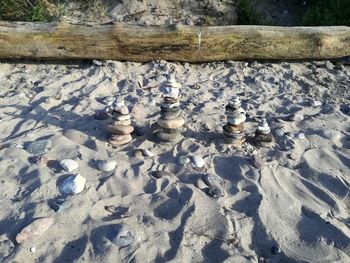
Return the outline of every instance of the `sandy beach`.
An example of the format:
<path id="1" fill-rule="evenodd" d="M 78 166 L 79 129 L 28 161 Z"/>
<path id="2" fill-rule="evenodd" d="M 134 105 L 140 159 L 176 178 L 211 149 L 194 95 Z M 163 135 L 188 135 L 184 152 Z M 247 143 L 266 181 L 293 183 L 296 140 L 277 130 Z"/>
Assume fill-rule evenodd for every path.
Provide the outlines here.
<path id="1" fill-rule="evenodd" d="M 249 62 L 221 62 L 206 64 L 173 63 L 162 61 L 142 63 L 106 61 L 72 63 L 0 63 L 0 261 L 9 262 L 297 262 L 350 262 L 350 65 L 328 61 L 291 63 Z M 171 69 L 175 69 L 177 82 L 181 84 L 180 106 L 185 122 L 182 133 L 183 138 L 177 143 L 160 143 L 150 127 L 159 117 L 162 95 L 158 87 L 166 81 Z M 123 146 L 113 148 L 108 142 L 107 126 L 111 117 L 105 112 L 115 99 L 124 101 L 130 112 L 131 124 L 134 128 L 131 142 Z M 234 96 L 238 96 L 246 113 L 244 129 L 246 140 L 240 149 L 225 144 L 222 127 L 226 123 L 225 106 Z M 270 147 L 256 147 L 253 138 L 261 117 L 265 117 L 275 139 Z M 71 174 L 79 174 L 87 180 L 82 191 L 76 194 L 62 194 L 62 184 Z M 21 230 L 39 218 L 51 218 L 36 226 L 37 235 L 30 229 L 28 236 Z M 77 165 L 73 171 L 67 172 L 59 162 L 65 159 L 74 160 Z M 108 170 L 99 165 L 100 161 L 112 161 Z M 212 189 L 219 189 L 219 196 L 212 194 Z M 204 162 L 204 166 L 198 164 L 199 160 Z"/>

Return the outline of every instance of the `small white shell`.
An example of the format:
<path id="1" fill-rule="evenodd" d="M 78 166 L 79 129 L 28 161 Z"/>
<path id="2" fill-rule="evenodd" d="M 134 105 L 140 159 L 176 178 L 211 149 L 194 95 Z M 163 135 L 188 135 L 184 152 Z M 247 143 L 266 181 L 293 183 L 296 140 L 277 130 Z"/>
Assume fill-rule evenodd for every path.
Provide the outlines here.
<path id="1" fill-rule="evenodd" d="M 97 165 L 99 169 L 100 170 L 105 172 L 109 172 L 115 169 L 115 168 L 117 164 L 117 162 L 116 161 L 108 160 L 99 160 L 97 163 Z"/>
<path id="2" fill-rule="evenodd" d="M 64 159 L 59 162 L 59 163 L 63 170 L 65 170 L 67 172 L 71 172 L 76 169 L 78 168 L 78 163 L 75 161 L 71 159 Z"/>
<path id="3" fill-rule="evenodd" d="M 74 195 L 78 194 L 83 191 L 86 182 L 86 178 L 85 178 L 79 174 L 75 175 L 72 175 L 63 180 L 60 185 L 59 188 L 60 193 L 65 194 L 69 194 Z"/>
<path id="4" fill-rule="evenodd" d="M 199 155 L 196 155 L 192 156 L 192 161 L 195 167 L 200 168 L 201 168 L 205 166 L 205 162 L 203 158 L 201 158 L 203 157 Z"/>

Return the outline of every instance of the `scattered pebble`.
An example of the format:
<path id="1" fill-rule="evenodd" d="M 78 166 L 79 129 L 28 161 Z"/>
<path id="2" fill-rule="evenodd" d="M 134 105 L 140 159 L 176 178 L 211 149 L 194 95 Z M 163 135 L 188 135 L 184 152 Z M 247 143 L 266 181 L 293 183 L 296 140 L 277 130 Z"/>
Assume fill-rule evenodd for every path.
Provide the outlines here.
<path id="1" fill-rule="evenodd" d="M 149 175 L 151 175 L 156 178 L 159 179 L 167 176 L 170 177 L 172 176 L 172 173 L 165 171 L 153 171 L 149 173 L 151 174 Z"/>
<path id="2" fill-rule="evenodd" d="M 4 260 L 14 252 L 15 248 L 15 246 L 11 240 L 7 239 L 0 241 L 0 262 L 4 262 L 2 261 Z"/>
<path id="3" fill-rule="evenodd" d="M 206 192 L 207 192 L 208 195 L 215 199 L 217 199 L 223 196 L 223 191 L 222 193 L 221 189 L 216 186 L 212 186 L 208 187 Z"/>
<path id="4" fill-rule="evenodd" d="M 322 106 L 322 102 L 320 101 L 315 100 L 313 101 L 312 102 L 312 106 L 317 107 Z"/>
<path id="5" fill-rule="evenodd" d="M 30 252 L 35 253 L 36 251 L 36 247 L 31 247 L 30 250 Z"/>
<path id="6" fill-rule="evenodd" d="M 98 169 L 105 172 L 109 172 L 114 170 L 117 164 L 117 162 L 112 160 L 99 160 L 97 163 L 97 165 Z"/>
<path id="7" fill-rule="evenodd" d="M 325 66 L 328 70 L 333 70 L 334 66 L 330 61 L 326 61 Z"/>
<path id="8" fill-rule="evenodd" d="M 299 122 L 303 120 L 304 119 L 304 115 L 300 113 L 295 113 L 288 116 L 288 118 L 289 121 L 294 121 Z"/>
<path id="9" fill-rule="evenodd" d="M 147 157 L 154 157 L 155 156 L 154 153 L 147 149 L 143 149 L 143 155 L 145 155 Z"/>
<path id="10" fill-rule="evenodd" d="M 79 174 L 75 175 L 72 175 L 66 178 L 60 183 L 59 190 L 61 194 L 72 195 L 74 195 L 78 194 L 83 191 L 85 186 L 86 180 L 86 178 L 85 178 Z"/>
<path id="11" fill-rule="evenodd" d="M 115 97 L 111 96 L 109 97 L 107 97 L 101 102 L 107 106 L 112 106 L 115 100 Z"/>
<path id="12" fill-rule="evenodd" d="M 190 159 L 186 156 L 180 156 L 178 160 L 178 163 L 182 165 L 186 165 L 186 164 L 190 163 Z"/>
<path id="13" fill-rule="evenodd" d="M 54 221 L 54 219 L 50 217 L 45 217 L 43 218 L 39 218 L 34 221 L 21 230 L 21 232 L 16 235 L 16 240 L 18 244 L 22 243 L 26 241 L 31 241 L 39 237 L 45 232 L 53 225 Z"/>
<path id="14" fill-rule="evenodd" d="M 49 151 L 51 147 L 51 141 L 49 140 L 40 140 L 32 142 L 28 145 L 26 150 L 30 153 L 34 155 L 42 155 Z"/>
<path id="15" fill-rule="evenodd" d="M 256 154 L 252 156 L 251 161 L 251 165 L 256 168 L 258 169 L 262 169 L 265 166 L 264 161 L 261 157 L 260 155 Z"/>
<path id="16" fill-rule="evenodd" d="M 198 168 L 203 168 L 205 166 L 205 162 L 203 158 L 201 158 L 203 157 L 199 155 L 196 155 L 192 156 L 192 161 L 195 167 Z"/>
<path id="17" fill-rule="evenodd" d="M 305 139 L 305 134 L 301 132 L 300 132 L 296 134 L 296 138 L 301 140 Z"/>
<path id="18" fill-rule="evenodd" d="M 278 128 L 273 130 L 273 134 L 277 137 L 281 137 L 285 135 L 285 133 L 282 129 Z"/>
<path id="19" fill-rule="evenodd" d="M 59 162 L 59 163 L 63 170 L 67 172 L 71 172 L 78 168 L 78 164 L 75 160 L 71 159 L 64 159 L 60 161 Z"/>
<path id="20" fill-rule="evenodd" d="M 54 210 L 56 212 L 61 212 L 71 207 L 72 205 L 72 203 L 68 200 L 64 198 L 59 198 L 50 203 L 50 208 Z"/>
<path id="21" fill-rule="evenodd" d="M 295 148 L 295 143 L 292 139 L 288 138 L 286 138 L 280 141 L 280 145 L 282 149 L 287 151 Z"/>
<path id="22" fill-rule="evenodd" d="M 29 158 L 29 161 L 38 165 L 42 166 L 46 166 L 48 165 L 50 161 L 47 157 L 43 156 L 33 156 Z"/>
<path id="23" fill-rule="evenodd" d="M 128 226 L 124 224 L 120 224 L 115 226 L 115 229 L 113 229 L 111 235 L 115 237 L 112 240 L 113 243 L 119 247 L 124 247 L 129 245 L 133 243 L 135 240 L 136 235 L 134 231 Z"/>
<path id="24" fill-rule="evenodd" d="M 271 249 L 271 253 L 275 255 L 280 254 L 282 252 L 280 247 L 278 246 L 273 246 Z"/>

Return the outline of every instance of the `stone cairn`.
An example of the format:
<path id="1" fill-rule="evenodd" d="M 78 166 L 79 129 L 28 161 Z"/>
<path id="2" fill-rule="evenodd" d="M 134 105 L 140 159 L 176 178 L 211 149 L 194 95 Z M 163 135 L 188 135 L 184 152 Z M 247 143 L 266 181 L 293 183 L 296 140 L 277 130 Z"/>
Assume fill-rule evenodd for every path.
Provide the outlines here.
<path id="1" fill-rule="evenodd" d="M 107 129 L 111 134 L 108 142 L 113 146 L 120 146 L 129 143 L 132 139 L 131 133 L 132 133 L 134 129 L 131 125 L 131 119 L 128 108 L 123 100 L 116 99 L 113 104 L 109 112 L 111 116 L 112 120 L 108 125 Z"/>
<path id="2" fill-rule="evenodd" d="M 225 108 L 225 113 L 227 117 L 227 123 L 223 127 L 223 132 L 226 143 L 231 145 L 235 147 L 240 147 L 245 140 L 244 125 L 246 118 L 246 114 L 245 110 L 241 106 L 241 102 L 238 96 L 234 96 L 228 103 Z"/>
<path id="3" fill-rule="evenodd" d="M 180 102 L 180 92 L 181 84 L 177 83 L 175 77 L 175 71 L 169 74 L 167 81 L 160 86 L 160 90 L 163 94 L 163 98 L 164 100 L 160 107 L 161 111 L 160 113 L 160 117 L 157 121 L 152 127 L 158 138 L 162 142 L 178 142 L 182 138 L 181 131 L 184 124 L 184 120 L 181 115 Z"/>
<path id="4" fill-rule="evenodd" d="M 254 138 L 254 142 L 256 146 L 261 147 L 269 147 L 273 142 L 273 136 L 270 128 L 265 118 L 262 118 L 260 121 L 258 128 L 256 130 Z"/>

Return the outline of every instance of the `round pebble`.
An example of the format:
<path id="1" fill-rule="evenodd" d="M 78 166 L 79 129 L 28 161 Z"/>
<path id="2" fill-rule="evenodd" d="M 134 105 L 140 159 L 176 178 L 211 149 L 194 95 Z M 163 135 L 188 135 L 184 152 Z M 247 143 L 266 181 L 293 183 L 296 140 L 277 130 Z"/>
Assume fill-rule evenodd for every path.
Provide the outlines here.
<path id="1" fill-rule="evenodd" d="M 99 160 L 97 163 L 97 165 L 98 169 L 105 172 L 109 172 L 114 170 L 117 164 L 117 162 L 112 160 Z"/>
<path id="2" fill-rule="evenodd" d="M 301 140 L 305 139 L 305 134 L 301 132 L 297 134 L 296 138 Z"/>
<path id="3" fill-rule="evenodd" d="M 116 225 L 111 234 L 115 237 L 112 240 L 113 243 L 119 247 L 124 247 L 129 245 L 133 243 L 135 240 L 136 235 L 134 231 L 128 226 L 124 224 L 119 224 L 121 225 Z"/>
<path id="4" fill-rule="evenodd" d="M 79 174 L 75 175 L 72 175 L 66 178 L 61 182 L 59 186 L 59 190 L 61 194 L 74 195 L 78 194 L 83 191 L 86 182 L 86 178 L 85 178 Z"/>
<path id="5" fill-rule="evenodd" d="M 288 120 L 293 121 L 299 122 L 303 120 L 304 119 L 304 115 L 300 113 L 296 113 L 292 114 L 288 116 Z"/>
<path id="6" fill-rule="evenodd" d="M 192 161 L 195 167 L 197 168 L 201 168 L 205 166 L 205 162 L 203 158 L 201 158 L 203 157 L 199 155 L 196 155 L 192 156 Z"/>
<path id="7" fill-rule="evenodd" d="M 218 198 L 223 196 L 223 194 L 221 190 L 216 186 L 211 186 L 207 188 L 207 194 L 213 198 L 215 199 L 219 199 Z"/>

